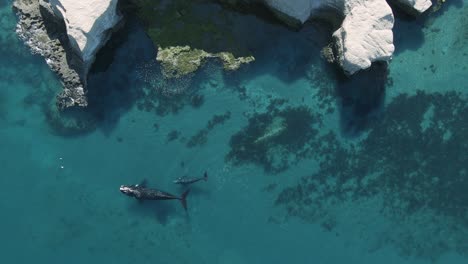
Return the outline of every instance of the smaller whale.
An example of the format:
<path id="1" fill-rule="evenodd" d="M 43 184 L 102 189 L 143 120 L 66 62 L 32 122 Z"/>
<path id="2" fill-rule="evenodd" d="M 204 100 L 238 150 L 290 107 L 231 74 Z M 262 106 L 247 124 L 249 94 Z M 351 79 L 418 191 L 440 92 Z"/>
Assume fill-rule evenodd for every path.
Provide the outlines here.
<path id="1" fill-rule="evenodd" d="M 187 211 L 187 205 L 186 198 L 190 190 L 187 190 L 179 197 L 166 192 L 151 188 L 147 188 L 145 181 L 141 184 L 133 185 L 120 185 L 120 192 L 128 196 L 133 197 L 140 201 L 149 200 L 179 200 L 186 211 Z"/>
<path id="2" fill-rule="evenodd" d="M 207 171 L 206 173 L 205 171 L 203 177 L 195 178 L 185 177 L 187 176 L 180 177 L 173 181 L 173 183 L 183 185 L 188 185 L 202 180 L 207 181 L 208 177 Z"/>

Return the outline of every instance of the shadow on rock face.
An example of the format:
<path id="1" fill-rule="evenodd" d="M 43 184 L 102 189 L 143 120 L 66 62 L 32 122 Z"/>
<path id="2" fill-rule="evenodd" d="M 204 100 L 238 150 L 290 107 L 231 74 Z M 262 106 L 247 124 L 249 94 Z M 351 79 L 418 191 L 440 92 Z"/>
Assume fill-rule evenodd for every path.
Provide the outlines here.
<path id="1" fill-rule="evenodd" d="M 135 21 L 130 20 L 126 24 L 118 33 L 114 34 L 112 38 L 97 56 L 95 65 L 91 71 L 88 82 L 88 97 L 89 105 L 87 111 L 91 112 L 98 122 L 98 127 L 109 133 L 117 123 L 121 115 L 132 107 L 136 100 L 141 94 L 141 83 L 137 76 L 136 69 L 139 64 L 156 56 L 156 51 L 151 41 L 147 36 L 142 27 Z"/>
<path id="2" fill-rule="evenodd" d="M 369 123 L 377 116 L 382 107 L 384 101 L 387 76 L 387 63 L 374 63 L 370 69 L 362 71 L 354 75 L 349 78 L 342 76 L 339 81 L 337 87 L 337 94 L 340 108 L 341 126 L 343 133 L 350 136 L 357 135 L 368 127 Z"/>
<path id="3" fill-rule="evenodd" d="M 403 12 L 397 8 L 393 8 L 395 16 L 395 22 L 393 30 L 394 35 L 395 55 L 397 55 L 402 52 L 406 50 L 410 50 L 414 51 L 417 50 L 424 44 L 425 38 L 423 31 L 423 27 L 424 27 L 427 20 L 427 16 L 423 16 L 417 17 L 411 16 Z"/>
<path id="4" fill-rule="evenodd" d="M 136 66 L 144 61 L 155 57 L 155 49 L 151 41 L 146 35 L 143 29 L 136 21 L 129 20 L 122 29 L 115 33 L 112 37 L 96 56 L 96 60 L 89 74 L 87 94 L 88 100 L 88 106 L 84 108 L 67 109 L 63 112 L 59 112 L 55 109 L 48 107 L 46 111 L 47 115 L 47 120 L 57 134 L 64 136 L 74 136 L 94 131 L 96 129 L 102 129 L 106 134 L 110 133 L 117 123 L 121 115 L 132 107 L 141 93 L 141 83 L 136 74 Z"/>

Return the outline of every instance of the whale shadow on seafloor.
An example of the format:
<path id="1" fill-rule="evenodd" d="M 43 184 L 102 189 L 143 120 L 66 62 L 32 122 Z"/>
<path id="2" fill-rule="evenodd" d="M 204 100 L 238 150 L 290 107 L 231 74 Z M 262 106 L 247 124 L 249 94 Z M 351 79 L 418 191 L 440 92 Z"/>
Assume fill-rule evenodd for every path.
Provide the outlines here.
<path id="1" fill-rule="evenodd" d="M 191 197 L 202 197 L 209 199 L 211 196 L 211 190 L 208 186 L 208 184 L 205 188 L 205 185 L 209 182 L 202 182 L 198 183 L 194 183 L 186 186 L 182 185 L 178 185 L 176 188 L 177 191 L 176 194 L 182 193 L 188 189 L 190 189 L 190 192 L 187 199 L 188 208 L 190 209 L 190 205 Z"/>
<path id="2" fill-rule="evenodd" d="M 358 136 L 363 132 L 367 130 L 373 121 L 377 120 L 381 116 L 384 107 L 385 93 L 387 81 L 388 67 L 387 63 L 383 62 L 373 63 L 369 69 L 360 71 L 349 77 L 337 71 L 337 76 L 338 80 L 336 88 L 336 94 L 338 102 L 338 106 L 340 115 L 340 125 L 341 131 L 344 136 L 353 137 Z"/>
<path id="3" fill-rule="evenodd" d="M 166 225 L 172 217 L 178 217 L 183 216 L 184 218 L 186 213 L 180 204 L 181 203 L 177 200 L 153 201 L 144 201 L 140 202 L 135 199 L 129 206 L 129 210 L 132 214 L 137 215 L 144 217 L 154 218 L 156 221 L 162 225 Z M 175 208 L 179 206 L 181 208 Z"/>

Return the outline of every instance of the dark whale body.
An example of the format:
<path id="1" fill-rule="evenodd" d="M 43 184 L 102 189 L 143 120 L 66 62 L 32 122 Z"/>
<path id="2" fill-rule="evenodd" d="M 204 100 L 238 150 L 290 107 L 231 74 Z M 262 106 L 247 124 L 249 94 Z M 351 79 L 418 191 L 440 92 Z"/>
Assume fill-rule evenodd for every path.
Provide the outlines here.
<path id="1" fill-rule="evenodd" d="M 166 192 L 151 188 L 146 188 L 144 184 L 139 185 L 120 185 L 120 191 L 124 194 L 128 196 L 133 197 L 140 201 L 147 200 L 179 200 L 181 203 L 185 210 L 187 210 L 187 205 L 186 198 L 190 190 L 187 190 L 179 197 Z"/>

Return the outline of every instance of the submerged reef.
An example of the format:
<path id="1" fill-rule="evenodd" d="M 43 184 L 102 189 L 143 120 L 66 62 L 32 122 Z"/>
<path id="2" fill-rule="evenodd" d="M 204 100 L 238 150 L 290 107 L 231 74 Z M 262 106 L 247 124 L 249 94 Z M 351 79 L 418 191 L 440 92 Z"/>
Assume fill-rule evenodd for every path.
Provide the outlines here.
<path id="1" fill-rule="evenodd" d="M 142 88 L 142 94 L 138 99 L 136 103 L 137 107 L 140 111 L 153 112 L 160 116 L 164 116 L 170 114 L 174 114 L 183 109 L 186 105 L 190 105 L 195 108 L 199 108 L 204 103 L 204 99 L 203 95 L 199 93 L 197 89 L 191 89 L 191 87 L 196 87 L 198 83 L 198 79 L 195 79 L 195 73 L 189 74 L 175 78 L 165 78 L 159 66 L 151 62 L 150 64 L 143 66 L 139 71 L 140 78 L 146 83 Z"/>
<path id="2" fill-rule="evenodd" d="M 265 171 L 272 173 L 277 173 L 285 170 L 292 164 L 308 156 L 310 150 L 309 141 L 318 135 L 317 125 L 321 122 L 318 116 L 313 114 L 309 108 L 303 106 L 293 107 L 287 107 L 283 109 L 272 104 L 266 113 L 258 113 L 249 118 L 247 126 L 237 133 L 232 136 L 230 140 L 230 150 L 226 157 L 226 161 L 231 162 L 235 165 L 239 165 L 251 163 L 263 167 Z"/>
<path id="3" fill-rule="evenodd" d="M 166 137 L 166 142 L 171 142 L 177 140 L 180 136 L 180 131 L 174 130 L 173 130 L 169 132 Z"/>
<path id="4" fill-rule="evenodd" d="M 94 131 L 98 125 L 98 121 L 94 115 L 90 112 L 84 111 L 74 108 L 69 108 L 62 110 L 57 109 L 54 104 L 50 104 L 44 108 L 47 123 L 52 130 L 50 131 L 53 133 L 62 136 L 74 136 L 81 135 L 85 133 Z"/>
<path id="5" fill-rule="evenodd" d="M 18 37 L 12 30 L 12 28 L 15 28 L 16 20 L 15 16 L 11 14 L 11 9 L 7 7 L 8 3 L 2 1 L 2 4 L 0 4 L 0 52 L 3 58 L 21 58 L 30 57 L 30 55 L 24 48 L 17 45 L 11 45 L 11 43 L 16 43 Z M 10 63 L 15 63 L 15 60 L 4 60 Z M 6 74 L 3 70 L 1 74 Z M 3 76 L 1 77 L 4 79 L 6 78 Z"/>
<path id="6" fill-rule="evenodd" d="M 229 120 L 231 116 L 231 112 L 227 110 L 224 114 L 216 115 L 215 115 L 207 122 L 206 127 L 200 130 L 194 135 L 190 138 L 186 144 L 186 147 L 191 148 L 204 145 L 208 140 L 208 135 L 215 127 L 223 124 L 228 120 Z"/>
<path id="7" fill-rule="evenodd" d="M 276 205 L 284 209 L 288 217 L 298 217 L 309 222 L 336 222 L 333 209 L 351 202 L 356 206 L 361 202 L 380 200 L 380 208 L 376 209 L 393 223 L 380 239 L 394 244 L 405 255 L 437 258 L 449 250 L 454 250 L 466 255 L 468 251 L 466 240 L 468 233 L 468 181 L 466 164 L 468 164 L 468 141 L 466 137 L 468 130 L 468 99 L 456 92 L 428 94 L 420 91 L 414 96 L 401 95 L 392 100 L 383 119 L 368 134 L 363 140 L 349 145 L 342 144 L 335 134 L 331 132 L 312 141 L 314 148 L 314 157 L 319 163 L 319 170 L 300 179 L 297 185 L 285 188 L 278 194 Z M 422 231 L 413 232 L 416 228 Z"/>

